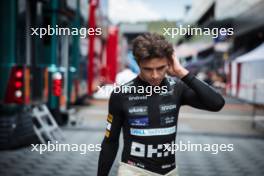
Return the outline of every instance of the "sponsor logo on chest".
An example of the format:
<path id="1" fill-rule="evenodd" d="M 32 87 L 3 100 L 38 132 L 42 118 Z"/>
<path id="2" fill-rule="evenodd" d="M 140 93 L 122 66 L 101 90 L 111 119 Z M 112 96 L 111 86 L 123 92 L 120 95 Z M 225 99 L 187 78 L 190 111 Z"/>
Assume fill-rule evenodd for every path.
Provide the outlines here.
<path id="1" fill-rule="evenodd" d="M 173 116 L 167 116 L 163 117 L 163 115 L 160 119 L 161 126 L 162 125 L 170 125 L 174 123 L 175 121 L 175 117 Z"/>
<path id="2" fill-rule="evenodd" d="M 138 100 L 147 100 L 147 96 L 129 96 L 128 99 L 129 101 Z"/>
<path id="3" fill-rule="evenodd" d="M 138 117 L 136 118 L 130 118 L 129 120 L 129 124 L 132 126 L 148 126 L 149 124 L 149 118 L 147 117 Z"/>
<path id="4" fill-rule="evenodd" d="M 147 115 L 147 110 L 148 110 L 147 106 L 135 106 L 128 109 L 129 114 L 136 115 Z"/>
<path id="5" fill-rule="evenodd" d="M 167 157 L 167 156 L 175 154 L 175 151 L 173 150 L 166 150 L 166 149 L 164 144 L 152 145 L 148 145 L 136 142 L 132 142 L 131 145 L 131 150 L 130 154 L 133 156 L 140 157 L 145 157 L 149 158 L 158 157 L 158 158 L 163 157 Z M 173 141 L 172 140 L 171 145 L 174 145 L 175 142 Z M 170 145 L 169 143 L 168 145 Z"/>
<path id="6" fill-rule="evenodd" d="M 165 113 L 170 112 L 176 109 L 177 105 L 176 107 L 176 104 L 164 104 L 159 106 L 160 110 L 160 113 Z"/>
<path id="7" fill-rule="evenodd" d="M 131 135 L 138 136 L 154 136 L 169 135 L 174 134 L 176 131 L 176 126 L 171 126 L 173 127 L 161 128 L 146 129 L 142 129 L 130 128 L 130 131 Z"/>

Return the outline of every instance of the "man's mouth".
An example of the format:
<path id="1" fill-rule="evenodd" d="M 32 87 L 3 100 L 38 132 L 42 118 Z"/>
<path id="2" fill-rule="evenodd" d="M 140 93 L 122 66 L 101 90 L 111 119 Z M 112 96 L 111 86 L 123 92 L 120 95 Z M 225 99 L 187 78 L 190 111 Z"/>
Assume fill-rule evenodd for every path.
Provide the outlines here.
<path id="1" fill-rule="evenodd" d="M 160 80 L 153 80 L 150 82 L 152 83 L 150 84 L 155 86 L 160 84 Z"/>

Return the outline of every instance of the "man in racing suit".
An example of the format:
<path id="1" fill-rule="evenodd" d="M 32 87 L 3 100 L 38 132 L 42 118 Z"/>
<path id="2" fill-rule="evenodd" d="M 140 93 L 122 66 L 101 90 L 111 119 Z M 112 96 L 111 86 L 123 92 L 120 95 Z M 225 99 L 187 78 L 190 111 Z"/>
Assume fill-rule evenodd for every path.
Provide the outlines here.
<path id="1" fill-rule="evenodd" d="M 109 102 L 109 111 L 105 136 L 102 145 L 102 149 L 100 153 L 98 167 L 98 176 L 103 176 L 108 175 L 117 153 L 119 145 L 119 135 L 122 128 L 123 134 L 123 138 L 124 144 L 121 161 L 118 172 L 120 176 L 140 175 L 144 176 L 151 175 L 177 175 L 174 150 L 167 150 L 166 146 L 175 144 L 179 110 L 181 105 L 189 105 L 196 108 L 212 111 L 218 111 L 223 107 L 225 102 L 222 96 L 205 83 L 199 80 L 192 74 L 182 67 L 174 54 L 172 45 L 166 41 L 164 37 L 157 34 L 145 34 L 135 39 L 133 45 L 133 53 L 140 67 L 140 74 L 134 79 L 121 87 L 123 91 L 116 92 L 112 92 Z M 139 88 L 146 91 L 130 91 L 133 90 L 139 90 Z M 149 88 L 152 88 L 152 94 L 149 93 Z M 167 74 L 172 76 L 168 78 Z M 132 87 L 137 89 L 129 89 Z"/>

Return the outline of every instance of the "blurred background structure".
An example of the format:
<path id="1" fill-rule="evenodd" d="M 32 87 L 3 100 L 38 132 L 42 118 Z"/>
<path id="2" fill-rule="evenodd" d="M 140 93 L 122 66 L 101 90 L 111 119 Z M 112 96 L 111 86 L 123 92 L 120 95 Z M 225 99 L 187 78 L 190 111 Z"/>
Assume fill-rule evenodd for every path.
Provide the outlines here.
<path id="1" fill-rule="evenodd" d="M 179 134 L 181 139 L 191 139 L 197 142 L 234 142 L 237 146 L 234 153 L 213 158 L 207 154 L 193 154 L 197 160 L 192 160 L 192 155 L 179 154 L 179 166 L 181 175 L 263 175 L 264 159 L 263 161 L 264 97 L 264 0 L 178 0 L 172 1 L 150 0 L 19 0 L 1 0 L 0 5 L 0 116 L 0 175 L 96 175 L 98 152 L 90 153 L 88 157 L 73 153 L 61 153 L 40 155 L 30 151 L 29 144 L 58 139 L 58 135 L 62 132 L 66 143 L 100 143 L 103 137 L 107 108 L 107 99 L 110 94 L 102 95 L 98 90 L 98 86 L 110 85 L 116 82 L 123 82 L 132 78 L 140 72 L 131 50 L 132 41 L 136 36 L 148 32 L 164 33 L 163 28 L 176 28 L 180 26 L 187 26 L 205 28 L 234 28 L 234 35 L 229 36 L 219 34 L 216 39 L 211 36 L 185 35 L 172 37 L 165 36 L 174 45 L 176 54 L 182 64 L 199 78 L 213 86 L 226 97 L 227 106 L 217 115 L 188 108 L 183 108 L 180 120 Z M 88 35 L 84 38 L 79 35 L 46 35 L 42 38 L 32 34 L 31 28 L 47 28 L 48 24 L 54 28 L 102 28 L 102 35 Z M 112 175 L 116 175 L 117 163 L 113 166 Z M 224 172 L 218 165 L 230 169 Z M 72 165 L 71 160 L 77 163 Z M 28 164 L 33 167 L 28 169 Z M 61 172 L 56 168 L 61 167 Z M 204 167 L 200 163 L 206 163 Z"/>

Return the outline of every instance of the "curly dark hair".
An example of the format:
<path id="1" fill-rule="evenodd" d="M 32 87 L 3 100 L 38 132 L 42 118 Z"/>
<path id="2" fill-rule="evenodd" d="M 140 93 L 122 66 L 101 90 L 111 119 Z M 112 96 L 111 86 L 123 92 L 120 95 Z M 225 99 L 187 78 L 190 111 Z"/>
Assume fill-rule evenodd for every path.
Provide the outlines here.
<path id="1" fill-rule="evenodd" d="M 132 48 L 133 54 L 135 57 L 138 64 L 142 61 L 145 60 L 149 60 L 155 58 L 166 58 L 170 60 L 168 61 L 172 61 L 173 48 L 172 44 L 167 41 L 164 36 L 154 33 L 147 33 L 137 37 L 133 40 L 133 44 Z"/>

